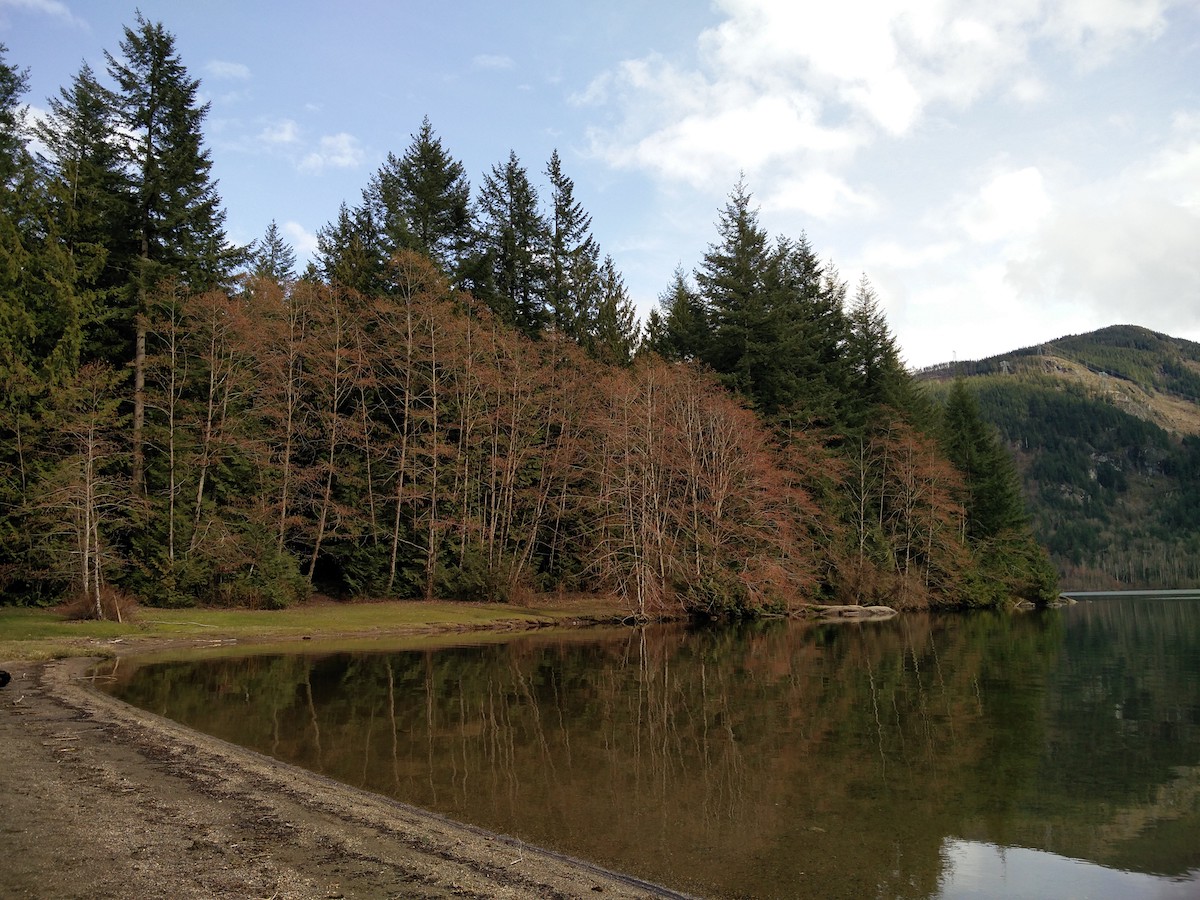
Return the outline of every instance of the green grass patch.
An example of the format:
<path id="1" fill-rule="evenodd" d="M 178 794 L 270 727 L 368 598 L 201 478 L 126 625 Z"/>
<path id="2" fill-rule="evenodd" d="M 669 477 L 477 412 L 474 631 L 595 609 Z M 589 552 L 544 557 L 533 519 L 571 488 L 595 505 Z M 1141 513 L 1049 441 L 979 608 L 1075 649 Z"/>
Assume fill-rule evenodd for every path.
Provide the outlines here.
<path id="1" fill-rule="evenodd" d="M 129 612 L 124 622 L 68 619 L 60 610 L 0 607 L 0 660 L 32 660 L 74 655 L 109 655 L 145 644 L 166 641 L 275 641 L 336 636 L 366 638 L 379 636 L 463 631 L 494 628 L 544 627 L 585 618 L 601 618 L 619 613 L 610 600 L 597 598 L 558 603 L 552 601 L 534 606 L 412 601 L 314 604 L 278 610 L 138 608 Z"/>

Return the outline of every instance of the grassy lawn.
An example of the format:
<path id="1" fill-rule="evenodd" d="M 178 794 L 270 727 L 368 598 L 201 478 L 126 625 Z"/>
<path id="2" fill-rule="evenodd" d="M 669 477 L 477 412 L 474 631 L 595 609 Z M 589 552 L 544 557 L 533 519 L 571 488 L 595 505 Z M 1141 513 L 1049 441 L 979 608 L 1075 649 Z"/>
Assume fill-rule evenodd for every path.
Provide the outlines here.
<path id="1" fill-rule="evenodd" d="M 352 636 L 365 637 L 498 628 L 538 627 L 619 616 L 620 608 L 607 598 L 562 599 L 550 596 L 528 606 L 514 605 L 408 601 L 357 603 L 313 603 L 282 610 L 264 611 L 237 609 L 172 609 L 138 608 L 127 615 L 125 623 L 68 619 L 58 610 L 0 607 L 0 660 L 35 660 L 69 656 L 114 655 L 117 651 L 172 642 L 231 640 L 262 642 Z"/>

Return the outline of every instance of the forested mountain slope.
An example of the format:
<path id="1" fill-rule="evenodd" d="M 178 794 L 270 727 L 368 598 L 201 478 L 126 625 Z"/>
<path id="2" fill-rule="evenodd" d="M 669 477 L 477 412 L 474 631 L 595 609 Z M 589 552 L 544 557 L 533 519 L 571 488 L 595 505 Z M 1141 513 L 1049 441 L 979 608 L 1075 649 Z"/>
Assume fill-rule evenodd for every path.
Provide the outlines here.
<path id="1" fill-rule="evenodd" d="M 1038 537 L 1049 549 L 1067 588 L 1114 586 L 1145 587 L 1193 586 L 1200 583 L 1200 345 L 1128 324 L 1070 337 L 983 360 L 934 367 L 918 374 L 937 393 L 959 376 L 978 399 L 983 416 L 996 425 L 1017 458 Z"/>

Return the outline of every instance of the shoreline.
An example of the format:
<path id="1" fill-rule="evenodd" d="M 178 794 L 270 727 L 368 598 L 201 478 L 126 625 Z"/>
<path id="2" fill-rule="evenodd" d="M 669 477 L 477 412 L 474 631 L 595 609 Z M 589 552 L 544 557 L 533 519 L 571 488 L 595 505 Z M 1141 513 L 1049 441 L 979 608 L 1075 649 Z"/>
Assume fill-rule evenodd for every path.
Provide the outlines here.
<path id="1" fill-rule="evenodd" d="M 476 898 L 680 898 L 686 895 L 345 785 L 197 732 L 101 693 L 84 676 L 95 657 L 75 657 L 61 660 L 6 664 L 14 679 L 0 694 L 0 821 L 4 821 L 5 864 L 0 867 L 0 894 L 12 897 L 165 898 L 274 898 L 280 900 L 363 897 Z"/>

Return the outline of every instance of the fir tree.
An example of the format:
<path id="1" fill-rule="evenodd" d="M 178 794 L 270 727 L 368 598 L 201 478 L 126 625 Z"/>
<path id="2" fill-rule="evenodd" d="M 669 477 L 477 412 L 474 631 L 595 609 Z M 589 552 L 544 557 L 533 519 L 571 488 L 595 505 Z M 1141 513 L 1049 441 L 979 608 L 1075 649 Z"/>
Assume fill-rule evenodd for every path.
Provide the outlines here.
<path id="1" fill-rule="evenodd" d="M 484 298 L 502 321 L 513 324 L 528 336 L 538 336 L 551 318 L 546 301 L 548 226 L 538 208 L 538 195 L 514 151 L 510 153 L 508 160 L 493 167 L 484 180 L 479 200 L 480 214 L 479 239 L 488 263 L 491 284 L 486 285 Z"/>
<path id="2" fill-rule="evenodd" d="M 119 58 L 106 53 L 110 75 L 118 85 L 114 96 L 117 124 L 134 138 L 124 144 L 136 199 L 136 238 L 143 269 L 138 275 L 138 290 L 145 290 L 164 277 L 174 278 L 189 289 L 197 291 L 225 285 L 242 252 L 229 246 L 223 228 L 225 217 L 211 172 L 212 164 L 208 150 L 203 146 L 202 127 L 210 106 L 198 103 L 199 81 L 190 77 L 175 49 L 175 38 L 159 23 L 151 23 L 139 14 L 136 29 L 126 28 Z"/>
<path id="3" fill-rule="evenodd" d="M 750 205 L 751 197 L 743 182 L 738 183 L 718 222 L 719 241 L 709 249 L 696 276 L 707 329 L 700 358 L 721 375 L 726 384 L 744 394 L 767 417 L 836 423 L 846 384 L 844 354 L 848 330 L 842 306 L 845 289 L 833 270 L 820 266 L 805 237 L 796 242 L 782 238 L 772 244 Z M 685 296 L 677 300 L 681 310 L 687 309 Z"/>
<path id="4" fill-rule="evenodd" d="M 282 237 L 276 223 L 273 219 L 267 229 L 262 240 L 255 245 L 251 253 L 251 273 L 257 277 L 269 279 L 279 285 L 286 286 L 296 279 L 296 252 Z"/>
<path id="5" fill-rule="evenodd" d="M 636 353 L 638 344 L 638 327 L 635 310 L 621 275 L 617 272 L 612 256 L 607 256 L 600 273 L 601 298 L 594 325 L 588 337 L 588 344 L 593 356 L 603 362 L 622 365 L 628 364 Z"/>
<path id="6" fill-rule="evenodd" d="M 709 330 L 704 307 L 701 298 L 689 283 L 682 267 L 676 267 L 670 287 L 658 299 L 658 308 L 652 312 L 662 323 L 658 339 L 651 339 L 652 348 L 666 359 L 678 361 L 689 361 L 701 358 L 705 355 L 709 337 Z"/>
<path id="7" fill-rule="evenodd" d="M 983 420 L 976 400 L 960 378 L 952 385 L 943 413 L 941 441 L 945 453 L 963 476 L 967 493 L 966 509 L 968 535 L 976 540 L 994 538 L 1005 532 L 1027 528 L 1028 520 L 1020 490 L 1020 482 L 1013 460 L 1001 443 L 995 430 Z"/>
<path id="8" fill-rule="evenodd" d="M 779 239 L 771 257 L 767 280 L 770 295 L 771 329 L 778 343 L 769 385 L 772 391 L 770 408 L 789 418 L 841 427 L 844 423 L 843 405 L 850 390 L 846 354 L 849 327 L 843 309 L 846 287 L 833 266 L 820 263 L 804 234 L 797 240 Z"/>
<path id="9" fill-rule="evenodd" d="M 98 81 L 86 63 L 70 84 L 49 101 L 49 114 L 37 125 L 36 134 L 50 152 L 48 193 L 52 211 L 48 225 L 66 258 L 63 272 L 54 280 L 69 297 L 59 297 L 60 305 L 70 313 L 59 334 L 59 346 L 46 355 L 57 357 L 59 367 L 78 365 L 80 359 L 101 359 L 112 365 L 123 365 L 128 359 L 134 313 L 128 275 L 136 264 L 132 240 L 132 186 L 124 168 L 113 119 L 114 97 Z"/>
<path id="10" fill-rule="evenodd" d="M 387 252 L 370 209 L 365 206 L 351 209 L 343 202 L 336 220 L 318 231 L 316 268 L 322 280 L 331 285 L 352 289 L 365 296 L 369 296 L 386 292 Z"/>
<path id="11" fill-rule="evenodd" d="M 10 186 L 21 171 L 31 163 L 27 145 L 28 138 L 25 129 L 26 108 L 22 103 L 22 99 L 28 88 L 28 71 L 18 69 L 7 61 L 8 47 L 0 42 L 0 184 Z"/>
<path id="12" fill-rule="evenodd" d="M 556 328 L 577 342 L 584 343 L 586 334 L 594 329 L 601 297 L 597 282 L 601 275 L 599 263 L 599 247 L 590 231 L 591 218 L 574 197 L 574 182 L 562 172 L 561 161 L 555 149 L 545 171 L 551 186 L 548 244 L 549 252 L 546 298 Z"/>
<path id="13" fill-rule="evenodd" d="M 110 75 L 117 85 L 114 110 L 117 126 L 131 138 L 123 144 L 134 197 L 133 238 L 137 263 L 131 284 L 138 316 L 134 331 L 133 483 L 140 488 L 144 469 L 142 439 L 145 415 L 146 315 L 152 293 L 166 278 L 196 292 L 225 284 L 243 253 L 229 245 L 223 229 L 224 216 L 214 182 L 210 176 L 212 162 L 203 144 L 202 125 L 209 107 L 198 102 L 199 81 L 191 78 L 175 50 L 175 38 L 159 23 L 148 22 L 139 12 L 136 29 L 125 27 L 120 59 L 106 52 Z"/>
<path id="14" fill-rule="evenodd" d="M 864 273 L 857 285 L 855 295 L 847 315 L 849 330 L 846 352 L 849 365 L 850 389 L 850 427 L 860 428 L 872 412 L 880 407 L 888 407 L 905 415 L 914 424 L 926 423 L 928 415 L 911 377 L 904 366 L 898 345 L 880 308 L 877 294 Z"/>
<path id="15" fill-rule="evenodd" d="M 10 393 L 17 382 L 28 378 L 32 363 L 30 348 L 36 334 L 33 312 L 29 305 L 32 246 L 39 226 L 35 201 L 39 186 L 33 160 L 27 148 L 28 137 L 25 125 L 26 107 L 21 103 L 28 84 L 27 73 L 12 66 L 6 59 L 7 48 L 0 43 L 0 381 Z"/>
<path id="16" fill-rule="evenodd" d="M 429 255 L 447 275 L 455 277 L 468 246 L 472 231 L 469 183 L 463 165 L 447 152 L 433 130 L 429 118 L 425 116 L 420 129 L 401 158 L 389 153 L 384 164 L 372 178 L 364 194 L 364 202 L 378 225 L 389 257 L 402 248 Z"/>
<path id="17" fill-rule="evenodd" d="M 776 349 L 764 280 L 769 254 L 768 235 L 758 222 L 758 212 L 750 207 L 751 195 L 740 180 L 718 220 L 718 242 L 711 245 L 696 276 L 710 329 L 710 335 L 703 358 L 729 386 L 749 397 L 765 411 L 775 406 L 766 383 Z"/>
<path id="18" fill-rule="evenodd" d="M 38 538 L 27 519 L 38 462 L 31 453 L 37 447 L 35 414 L 45 392 L 35 375 L 36 362 L 30 350 L 37 331 L 31 306 L 31 271 L 37 227 L 35 199 L 38 184 L 32 158 L 28 152 L 23 96 L 27 86 L 27 74 L 8 63 L 6 48 L 0 44 L 0 508 L 6 512 L 0 518 L 0 596 L 25 601 L 38 590 L 31 558 Z"/>

